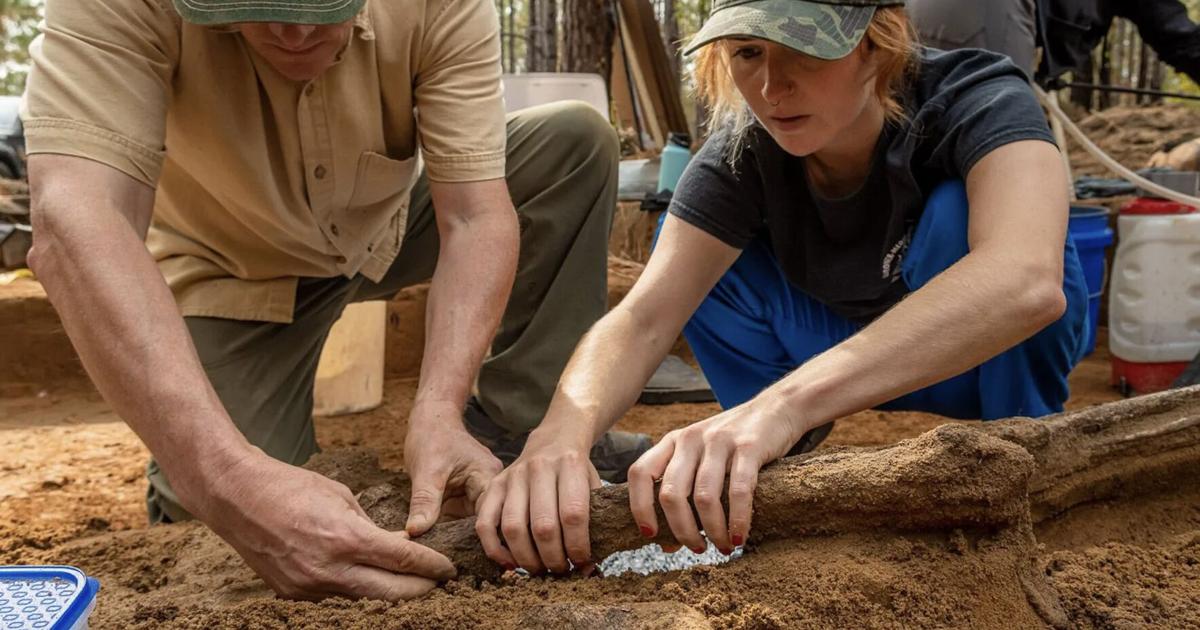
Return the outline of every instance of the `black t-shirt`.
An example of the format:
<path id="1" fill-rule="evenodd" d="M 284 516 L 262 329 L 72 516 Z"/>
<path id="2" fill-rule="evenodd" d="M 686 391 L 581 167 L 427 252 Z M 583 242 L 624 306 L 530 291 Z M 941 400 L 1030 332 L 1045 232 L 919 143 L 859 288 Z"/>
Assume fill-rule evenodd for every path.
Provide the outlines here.
<path id="1" fill-rule="evenodd" d="M 977 161 L 997 147 L 1020 140 L 1037 139 L 1054 143 L 1046 119 L 1023 73 L 1006 57 L 980 50 L 943 51 L 923 49 L 918 72 L 902 100 L 908 119 L 884 125 L 866 180 L 855 194 L 836 200 L 818 198 L 809 185 L 803 158 L 789 155 L 757 124 L 749 131 L 740 157 L 733 167 L 728 162 L 729 131 L 715 131 L 689 165 L 677 186 L 669 212 L 740 250 L 761 236 L 772 250 L 788 280 L 844 317 L 863 324 L 872 321 L 911 292 L 900 277 L 900 264 L 929 194 L 936 185 L 950 179 L 964 179 Z"/>

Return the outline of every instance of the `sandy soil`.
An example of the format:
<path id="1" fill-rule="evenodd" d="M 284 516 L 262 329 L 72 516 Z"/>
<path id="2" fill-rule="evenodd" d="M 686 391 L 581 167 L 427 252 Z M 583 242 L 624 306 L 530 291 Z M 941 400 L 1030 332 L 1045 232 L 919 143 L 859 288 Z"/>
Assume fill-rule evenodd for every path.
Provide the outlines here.
<path id="1" fill-rule="evenodd" d="M 0 461 L 0 564 L 64 563 L 78 565 L 103 583 L 93 628 L 469 627 L 758 628 L 825 627 L 1037 627 L 1057 619 L 1060 625 L 1085 628 L 1200 627 L 1200 489 L 1188 484 L 1159 494 L 1083 505 L 1047 522 L 988 529 L 909 532 L 879 531 L 814 535 L 759 544 L 739 560 L 719 568 L 701 568 L 649 577 L 556 580 L 509 575 L 496 584 L 463 577 L 417 601 L 398 605 L 337 600 L 317 604 L 277 601 L 227 546 L 199 523 L 145 528 L 143 470 L 148 452 L 88 383 L 37 283 L 23 282 L 0 288 L 0 330 L 17 331 L 0 344 L 0 365 L 7 366 L 0 388 L 0 432 L 7 454 Z M 332 456 L 349 449 L 372 449 L 384 470 L 355 468 L 338 479 L 359 490 L 403 468 L 402 444 L 415 387 L 413 354 L 423 341 L 416 324 L 424 304 L 424 290 L 417 286 L 392 301 L 389 323 L 388 376 L 384 406 L 365 414 L 317 420 L 318 443 Z M 888 445 L 920 435 L 949 421 L 929 414 L 865 412 L 840 420 L 823 449 Z M 659 436 L 717 411 L 714 403 L 633 408 L 618 427 Z M 1119 399 L 1108 385 L 1108 358 L 1103 330 L 1097 352 L 1072 373 L 1071 410 Z M 610 272 L 611 302 L 620 299 L 640 269 L 624 263 Z"/>
<path id="2" fill-rule="evenodd" d="M 893 627 L 897 624 L 934 627 L 1034 627 L 1045 625 L 1020 575 L 1040 575 L 1057 596 L 1071 627 L 1198 627 L 1200 613 L 1200 489 L 1184 487 L 1162 495 L 1086 505 L 1036 527 L 1029 536 L 1017 530 L 847 534 L 777 541 L 758 546 L 740 560 L 720 568 L 702 568 L 650 577 L 557 580 L 508 576 L 497 585 L 468 579 L 452 582 L 419 601 L 396 605 L 338 600 L 318 604 L 277 601 L 223 542 L 197 523 L 144 529 L 144 448 L 83 380 L 65 378 L 35 387 L 10 381 L 0 397 L 0 427 L 8 453 L 0 471 L 0 563 L 72 563 L 99 577 L 104 585 L 93 627 L 153 628 L 384 627 L 675 627 L 680 628 Z M 326 451 L 365 447 L 378 451 L 383 468 L 401 469 L 404 422 L 416 386 L 411 378 L 390 378 L 384 407 L 363 415 L 318 420 L 318 439 Z M 928 414 L 864 412 L 839 422 L 827 445 L 884 445 L 918 435 L 946 421 Z M 621 422 L 622 428 L 660 434 L 716 411 L 714 404 L 635 408 Z M 1107 356 L 1102 349 L 1073 373 L 1071 408 L 1090 406 L 1119 398 L 1107 385 Z"/>

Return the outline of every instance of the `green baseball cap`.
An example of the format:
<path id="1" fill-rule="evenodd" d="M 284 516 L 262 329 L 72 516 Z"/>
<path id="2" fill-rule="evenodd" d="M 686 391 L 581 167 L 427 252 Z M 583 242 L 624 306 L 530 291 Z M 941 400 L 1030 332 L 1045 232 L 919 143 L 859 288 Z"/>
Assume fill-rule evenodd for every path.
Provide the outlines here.
<path id="1" fill-rule="evenodd" d="M 173 0 L 175 8 L 182 18 L 188 22 L 201 25 L 227 24 L 241 22 L 279 22 L 316 25 L 335 24 L 349 20 L 358 14 L 366 0 Z"/>
<path id="2" fill-rule="evenodd" d="M 774 42 L 808 55 L 827 60 L 841 59 L 851 53 L 862 39 L 878 7 L 903 5 L 905 0 L 715 0 L 708 19 L 686 47 L 684 53 L 689 55 L 705 45 L 723 38 L 754 38 Z"/>

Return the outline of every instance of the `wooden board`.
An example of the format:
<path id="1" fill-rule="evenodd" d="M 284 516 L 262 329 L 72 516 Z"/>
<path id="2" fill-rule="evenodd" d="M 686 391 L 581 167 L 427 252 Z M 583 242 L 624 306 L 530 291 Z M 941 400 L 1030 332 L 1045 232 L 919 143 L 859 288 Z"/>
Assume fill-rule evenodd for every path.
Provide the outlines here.
<path id="1" fill-rule="evenodd" d="M 648 0 L 618 0 L 619 37 L 615 38 L 612 86 L 618 121 L 624 126 L 637 129 L 643 149 L 659 149 L 665 146 L 667 135 L 672 132 L 688 133 L 689 129 L 680 92 L 680 86 L 671 71 L 668 53 L 652 7 Z"/>

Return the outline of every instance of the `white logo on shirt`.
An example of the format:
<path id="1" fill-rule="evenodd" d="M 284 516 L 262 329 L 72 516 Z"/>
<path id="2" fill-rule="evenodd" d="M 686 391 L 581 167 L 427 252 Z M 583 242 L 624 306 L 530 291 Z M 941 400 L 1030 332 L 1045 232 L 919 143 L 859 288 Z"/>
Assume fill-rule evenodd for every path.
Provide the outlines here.
<path id="1" fill-rule="evenodd" d="M 900 277 L 901 271 L 901 263 L 906 252 L 911 242 L 912 236 L 911 228 L 889 251 L 882 261 L 882 279 L 889 280 L 893 282 L 897 281 Z"/>

